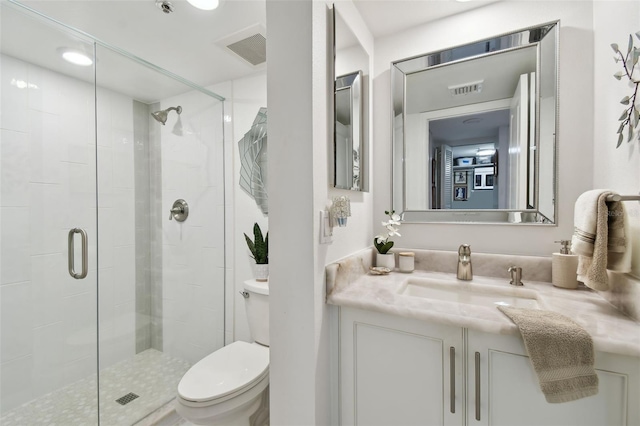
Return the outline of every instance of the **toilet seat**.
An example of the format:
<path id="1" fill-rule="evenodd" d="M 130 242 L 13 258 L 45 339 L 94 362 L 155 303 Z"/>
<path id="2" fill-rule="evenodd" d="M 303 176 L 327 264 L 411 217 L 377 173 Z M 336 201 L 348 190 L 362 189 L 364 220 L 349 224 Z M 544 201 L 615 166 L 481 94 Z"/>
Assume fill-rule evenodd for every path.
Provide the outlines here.
<path id="1" fill-rule="evenodd" d="M 199 407 L 213 405 L 230 399 L 245 392 L 268 379 L 269 355 L 269 349 L 266 347 L 241 341 L 237 341 L 218 350 L 204 358 L 191 367 L 183 377 L 178 386 L 178 396 L 183 404 L 193 407 Z"/>

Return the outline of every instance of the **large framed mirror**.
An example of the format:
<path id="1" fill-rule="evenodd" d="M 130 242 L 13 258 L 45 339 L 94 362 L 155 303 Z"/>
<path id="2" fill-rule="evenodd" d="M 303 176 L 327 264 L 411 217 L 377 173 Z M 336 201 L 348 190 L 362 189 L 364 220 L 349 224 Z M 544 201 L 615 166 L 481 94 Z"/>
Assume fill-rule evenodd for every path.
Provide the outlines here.
<path id="1" fill-rule="evenodd" d="M 393 62 L 391 66 L 393 173 L 393 208 L 409 222 L 537 223 L 555 224 L 558 66 L 558 22 L 552 22 L 468 44 Z"/>
<path id="2" fill-rule="evenodd" d="M 334 51 L 335 55 L 334 70 L 336 78 L 334 96 L 335 115 L 334 128 L 334 165 L 333 186 L 337 188 L 358 191 L 368 191 L 368 172 L 366 168 L 368 163 L 369 93 L 369 56 L 341 14 L 337 4 L 333 7 L 334 15 Z"/>

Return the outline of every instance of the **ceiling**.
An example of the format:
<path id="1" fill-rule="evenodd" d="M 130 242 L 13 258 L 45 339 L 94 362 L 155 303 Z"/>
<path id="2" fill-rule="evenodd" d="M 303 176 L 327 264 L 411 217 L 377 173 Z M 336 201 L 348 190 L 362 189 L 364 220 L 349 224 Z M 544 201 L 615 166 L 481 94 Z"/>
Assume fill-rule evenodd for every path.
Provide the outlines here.
<path id="1" fill-rule="evenodd" d="M 252 74 L 265 68 L 265 63 L 254 67 L 216 42 L 252 26 L 266 27 L 265 0 L 222 0 L 219 8 L 213 11 L 201 11 L 188 4 L 185 0 L 171 0 L 175 12 L 166 15 L 155 4 L 155 0 L 64 0 L 22 0 L 21 3 L 45 15 L 82 31 L 110 45 L 115 46 L 162 68 L 204 87 L 217 83 Z M 13 50 L 23 56 L 42 57 L 48 55 L 52 48 L 51 31 L 43 31 L 40 24 L 36 24 L 30 20 L 23 20 L 22 38 L 12 37 L 10 41 L 3 38 L 3 52 L 7 44 L 11 44 Z M 103 66 L 110 61 L 102 61 L 98 57 L 98 67 Z M 3 23 L 8 25 L 10 20 L 3 16 Z"/>
<path id="2" fill-rule="evenodd" d="M 514 50 L 432 68 L 408 75 L 406 81 L 407 88 L 406 107 L 407 114 L 439 110 L 457 107 L 471 103 L 481 103 L 510 98 L 513 96 L 521 74 L 530 73 L 536 71 L 537 55 L 536 46 L 531 46 Z M 480 93 L 458 96 L 452 96 L 448 87 L 463 85 L 478 81 L 483 81 L 483 87 Z"/>
<path id="3" fill-rule="evenodd" d="M 183 0 L 172 0 L 174 13 L 164 14 L 152 0 L 18 0 L 23 4 L 45 15 L 95 37 L 105 43 L 119 48 L 204 87 L 249 75 L 265 69 L 265 64 L 253 66 L 217 43 L 221 40 L 254 26 L 266 28 L 266 0 L 222 0 L 219 8 L 213 11 L 203 11 L 196 9 Z M 483 6 L 499 0 L 479 0 L 462 4 L 453 0 L 354 0 L 356 6 L 376 38 L 430 21 Z M 80 78 L 82 72 L 70 69 L 68 64 L 60 64 L 53 51 L 64 41 L 50 31 L 44 31 L 28 19 L 12 26 L 3 15 L 3 52 L 11 51 L 14 56 Z M 122 79 L 123 67 L 130 66 L 127 61 L 117 60 L 114 53 L 112 61 L 103 52 L 103 59 L 98 58 L 98 70 L 102 76 L 101 84 L 107 87 L 118 86 L 121 90 L 146 103 L 172 95 L 171 88 L 163 91 L 156 88 L 171 85 L 158 83 L 158 77 L 136 65 L 130 72 L 143 72 L 144 78 Z M 5 37 L 18 32 L 22 37 Z"/>
<path id="4" fill-rule="evenodd" d="M 481 7 L 501 0 L 480 0 L 461 2 L 454 0 L 353 0 L 357 8 L 371 32 L 375 38 L 386 36 L 409 28 Z"/>

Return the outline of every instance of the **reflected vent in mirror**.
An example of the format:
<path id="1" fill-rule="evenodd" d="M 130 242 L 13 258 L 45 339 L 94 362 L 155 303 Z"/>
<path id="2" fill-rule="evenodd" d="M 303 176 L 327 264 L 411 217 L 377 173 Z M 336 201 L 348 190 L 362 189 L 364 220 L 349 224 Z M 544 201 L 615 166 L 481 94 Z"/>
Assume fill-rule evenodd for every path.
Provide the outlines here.
<path id="1" fill-rule="evenodd" d="M 447 86 L 452 96 L 468 95 L 475 93 L 479 93 L 482 91 L 484 80 L 478 81 L 452 86 Z"/>
<path id="2" fill-rule="evenodd" d="M 216 44 L 229 50 L 253 66 L 257 66 L 266 62 L 266 43 L 265 30 L 261 25 L 257 24 L 217 41 Z"/>

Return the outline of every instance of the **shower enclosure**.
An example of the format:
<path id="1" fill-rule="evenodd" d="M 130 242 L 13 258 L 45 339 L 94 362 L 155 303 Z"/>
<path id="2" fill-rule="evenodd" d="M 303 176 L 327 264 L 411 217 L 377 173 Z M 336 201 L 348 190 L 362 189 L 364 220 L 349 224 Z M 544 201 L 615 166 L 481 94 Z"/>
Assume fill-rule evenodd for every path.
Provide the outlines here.
<path id="1" fill-rule="evenodd" d="M 0 422 L 3 426 L 40 424 L 117 425 L 135 424 L 174 398 L 178 380 L 190 365 L 224 345 L 224 305 L 225 251 L 223 119 L 223 98 L 141 60 L 16 4 L 3 0 L 0 4 L 0 185 Z M 68 50 L 88 56 L 87 66 L 65 62 L 60 55 Z"/>

